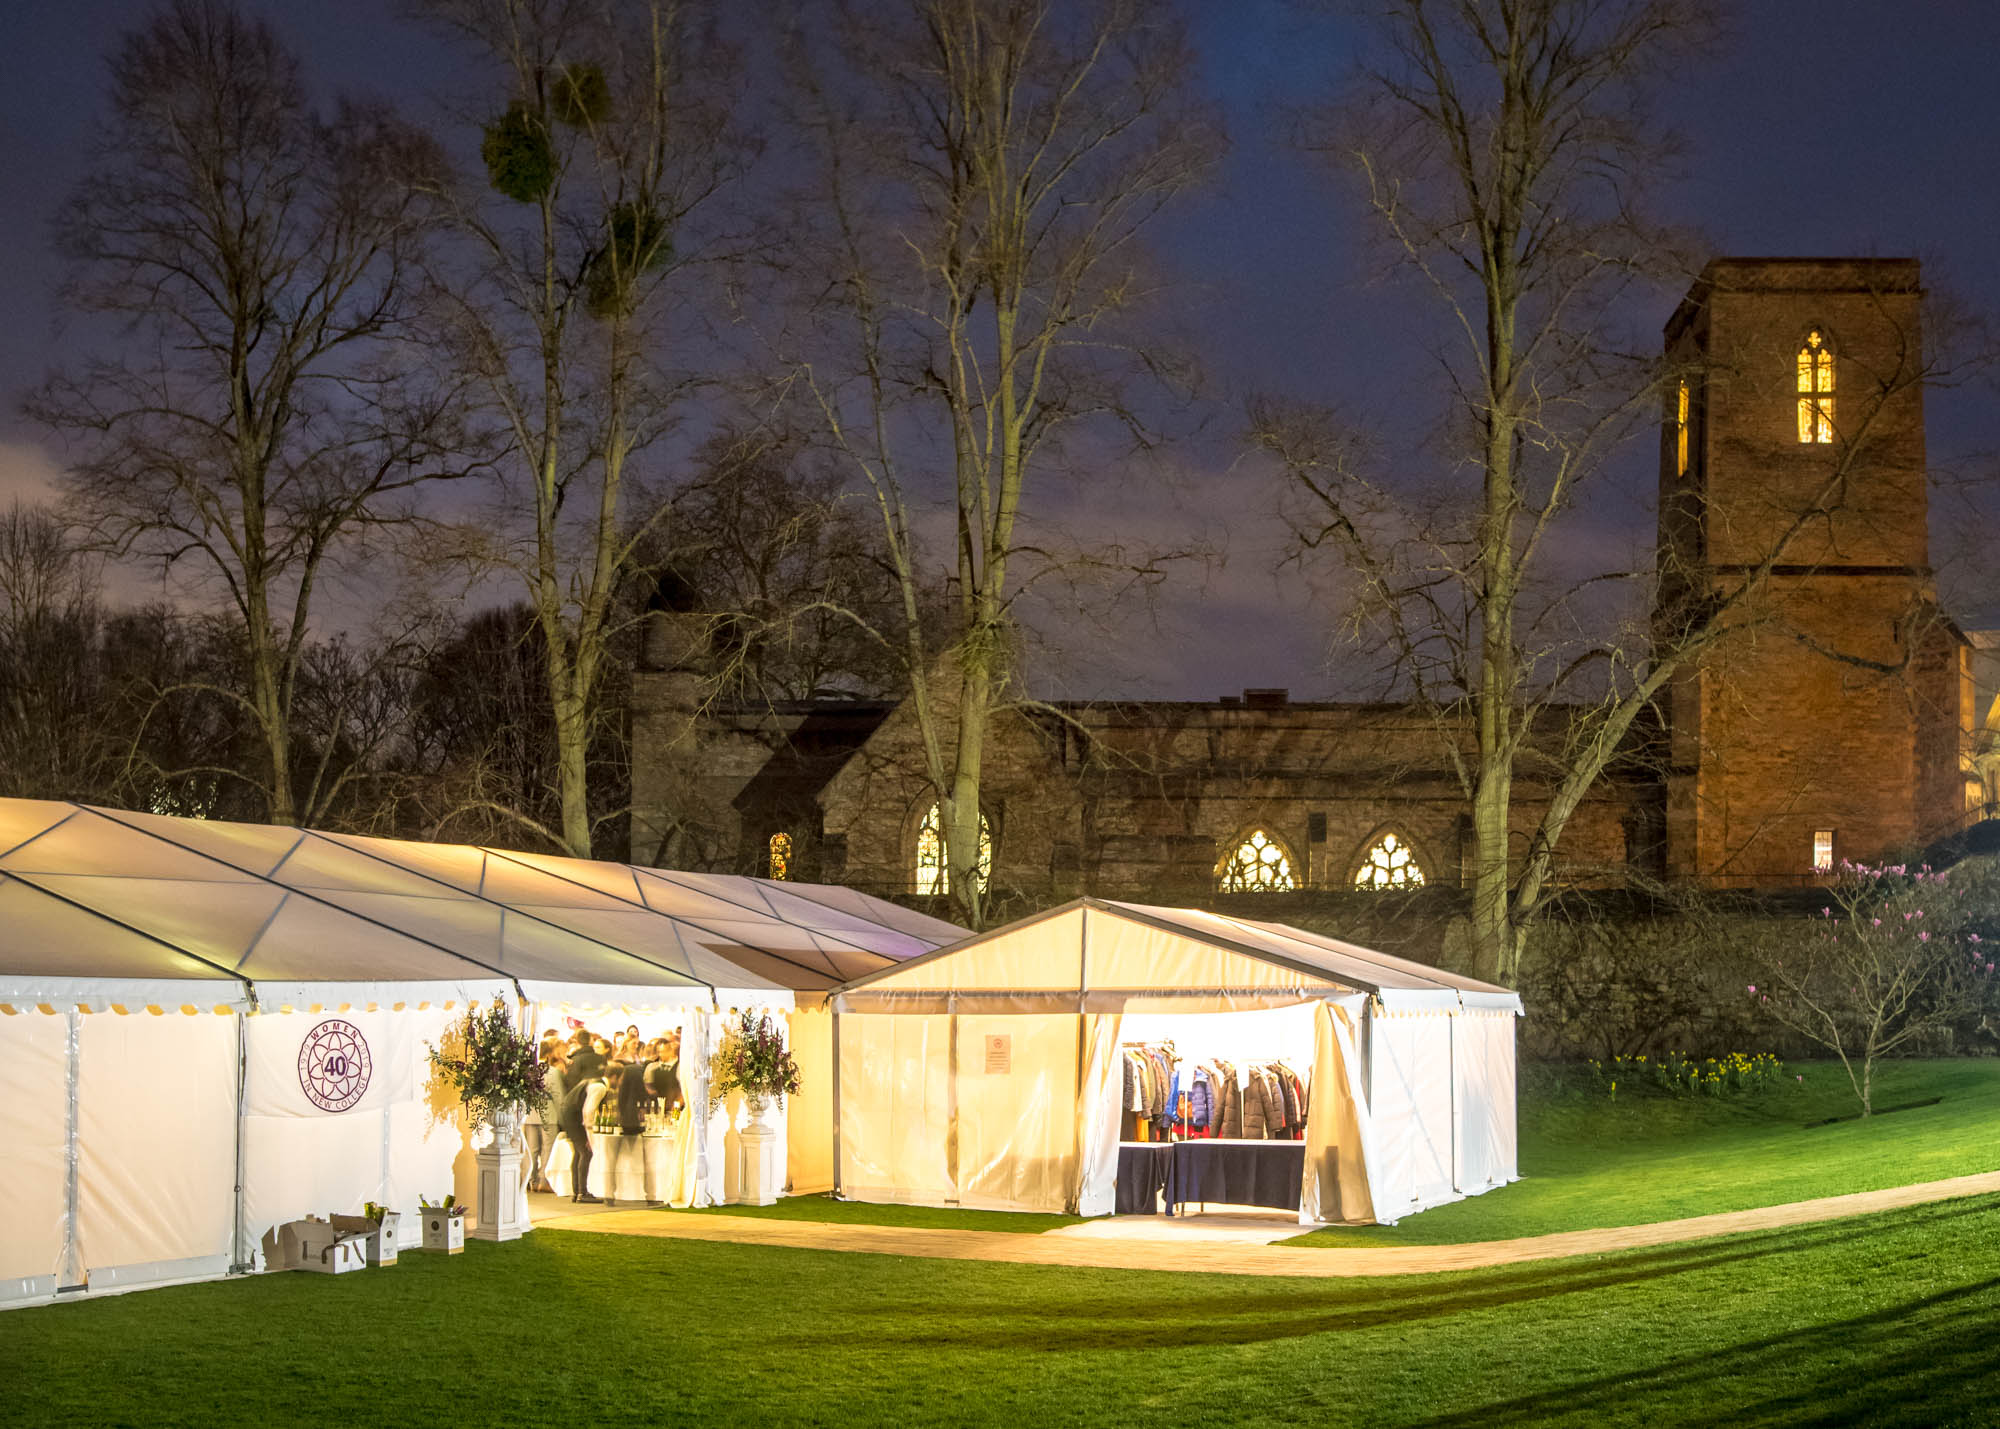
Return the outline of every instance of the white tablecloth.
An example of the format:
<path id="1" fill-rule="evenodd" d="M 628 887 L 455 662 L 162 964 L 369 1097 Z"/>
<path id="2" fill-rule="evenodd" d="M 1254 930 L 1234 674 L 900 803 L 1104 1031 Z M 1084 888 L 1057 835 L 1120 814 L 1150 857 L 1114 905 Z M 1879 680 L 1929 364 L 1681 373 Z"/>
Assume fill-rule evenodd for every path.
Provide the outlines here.
<path id="1" fill-rule="evenodd" d="M 667 1200 L 675 1169 L 678 1138 L 676 1129 L 658 1133 L 649 1133 L 630 1139 L 619 1133 L 589 1132 L 592 1154 L 589 1191 L 614 1204 L 640 1204 Z M 548 1164 L 547 1178 L 558 1195 L 572 1195 L 573 1152 L 567 1137 L 559 1137 Z M 606 1190 L 608 1179 L 615 1175 L 615 1194 Z"/>

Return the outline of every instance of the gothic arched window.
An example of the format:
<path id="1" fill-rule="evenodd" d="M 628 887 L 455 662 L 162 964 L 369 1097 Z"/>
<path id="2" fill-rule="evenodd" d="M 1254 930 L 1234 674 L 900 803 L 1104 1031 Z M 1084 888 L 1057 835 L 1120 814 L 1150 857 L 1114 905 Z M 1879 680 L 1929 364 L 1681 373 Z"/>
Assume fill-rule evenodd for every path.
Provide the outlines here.
<path id="1" fill-rule="evenodd" d="M 1283 892 L 1296 890 L 1299 885 L 1290 853 L 1282 842 L 1263 828 L 1256 828 L 1247 833 L 1224 858 L 1218 868 L 1218 887 L 1223 892 Z"/>
<path id="2" fill-rule="evenodd" d="M 1810 329 L 1796 357 L 1797 417 L 1798 441 L 1803 444 L 1830 444 L 1833 439 L 1834 397 L 1835 384 L 1834 355 L 1822 329 Z"/>
<path id="3" fill-rule="evenodd" d="M 793 841 L 788 833 L 780 832 L 771 835 L 768 844 L 768 877 L 775 880 L 787 880 L 791 877 Z"/>
<path id="4" fill-rule="evenodd" d="M 1355 876 L 1355 888 L 1363 890 L 1403 889 L 1421 887 L 1427 880 L 1409 842 L 1393 830 L 1385 830 L 1376 837 L 1364 852 Z"/>
<path id="5" fill-rule="evenodd" d="M 932 803 L 918 827 L 915 856 L 915 892 L 920 895 L 944 895 L 950 892 L 950 874 L 942 831 L 940 805 Z M 979 847 L 977 865 L 977 879 L 981 889 L 988 885 L 992 871 L 993 851 L 990 823 L 982 811 L 979 822 Z"/>

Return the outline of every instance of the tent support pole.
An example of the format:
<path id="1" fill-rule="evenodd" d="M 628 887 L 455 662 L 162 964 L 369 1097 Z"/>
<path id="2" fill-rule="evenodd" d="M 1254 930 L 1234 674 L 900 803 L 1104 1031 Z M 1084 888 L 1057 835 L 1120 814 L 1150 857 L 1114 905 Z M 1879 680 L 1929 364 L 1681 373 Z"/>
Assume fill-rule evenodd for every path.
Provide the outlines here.
<path id="1" fill-rule="evenodd" d="M 958 1205 L 960 1196 L 959 1173 L 958 1083 L 959 1069 L 959 1023 L 954 994 L 948 992 L 946 996 L 948 1049 L 946 1167 L 950 1190 L 947 1205 Z"/>
<path id="2" fill-rule="evenodd" d="M 251 1273 L 254 1268 L 245 1240 L 246 1230 L 246 1215 L 244 1175 L 246 1144 L 247 1031 L 244 1012 L 239 1009 L 234 1014 L 237 1059 L 235 1097 L 235 1169 L 233 1199 L 232 1257 L 228 1273 L 235 1275 Z"/>
<path id="3" fill-rule="evenodd" d="M 63 1236 L 57 1281 L 57 1292 L 87 1289 L 87 1274 L 84 1270 L 78 1240 L 79 1203 L 80 1043 L 82 1011 L 73 1007 L 65 1014 L 65 1170 Z"/>
<path id="4" fill-rule="evenodd" d="M 1089 1120 L 1085 1103 L 1087 1000 L 1089 991 L 1087 950 L 1089 910 L 1086 906 L 1079 919 L 1079 957 L 1075 1070 L 1076 1096 L 1073 1103 L 1083 1139 L 1079 1142 L 1076 1177 L 1066 1210 L 1071 1215 L 1080 1214 L 1081 1196 L 1087 1176 Z"/>
<path id="5" fill-rule="evenodd" d="M 841 1114 L 841 1075 L 840 1016 L 838 998 L 830 999 L 832 1066 L 832 1103 L 833 1115 L 832 1138 L 833 1161 L 832 1176 L 832 1194 L 836 1200 L 842 1199 Z"/>

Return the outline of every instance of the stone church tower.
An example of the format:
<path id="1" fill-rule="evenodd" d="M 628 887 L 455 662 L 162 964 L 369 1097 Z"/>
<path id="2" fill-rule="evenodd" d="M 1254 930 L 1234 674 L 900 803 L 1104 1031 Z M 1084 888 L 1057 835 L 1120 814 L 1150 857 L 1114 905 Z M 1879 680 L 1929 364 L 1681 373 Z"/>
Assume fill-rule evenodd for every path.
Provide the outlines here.
<path id="1" fill-rule="evenodd" d="M 1938 609 L 1928 558 L 1920 267 L 1915 260 L 1719 259 L 1709 265 L 1666 327 L 1666 351 L 1678 377 L 1670 384 L 1662 453 L 1657 638 L 1670 645 L 1719 611 L 1721 635 L 1673 683 L 1667 707 L 1667 873 L 1725 884 L 1769 884 L 1808 879 L 1843 859 L 1871 860 L 1953 831 L 1966 814 L 1960 732 L 1969 725 L 1966 640 Z"/>

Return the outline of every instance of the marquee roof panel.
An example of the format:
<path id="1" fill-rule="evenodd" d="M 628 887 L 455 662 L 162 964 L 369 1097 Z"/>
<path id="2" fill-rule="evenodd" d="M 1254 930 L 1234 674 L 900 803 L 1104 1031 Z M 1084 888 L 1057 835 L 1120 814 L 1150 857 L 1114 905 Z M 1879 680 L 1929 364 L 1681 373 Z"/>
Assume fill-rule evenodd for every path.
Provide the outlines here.
<path id="1" fill-rule="evenodd" d="M 1180 998 L 1186 1008 L 1265 1005 L 1276 999 L 1359 992 L 1374 996 L 1389 1010 L 1423 1011 L 1466 1007 L 1520 1009 L 1518 993 L 1496 986 L 1284 925 L 1238 919 L 1214 913 L 1086 898 L 854 979 L 837 990 L 842 1007 L 894 1010 L 900 998 L 911 1011 L 933 1011 L 944 996 L 1022 1011 Z"/>
<path id="2" fill-rule="evenodd" d="M 532 998 L 609 1006 L 788 1000 L 789 991 L 817 991 L 963 936 L 961 929 L 846 890 L 778 887 L 754 879 L 670 873 L 597 861 L 132 813 L 53 802 L 0 800 L 0 1003 L 46 1002 L 51 979 L 114 993 L 120 978 L 164 985 L 189 978 L 235 985 L 230 995 L 321 1001 L 368 999 L 472 996 L 511 986 Z"/>

